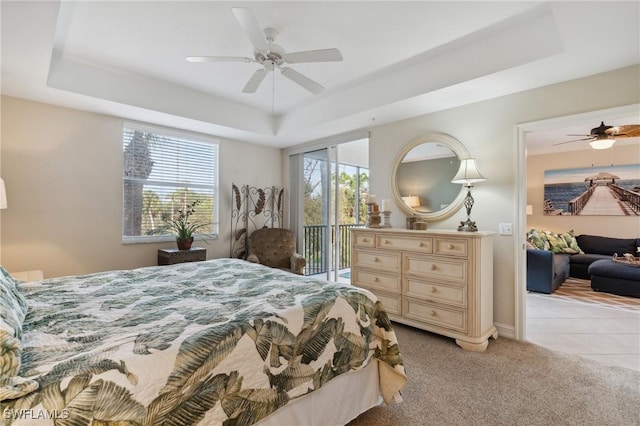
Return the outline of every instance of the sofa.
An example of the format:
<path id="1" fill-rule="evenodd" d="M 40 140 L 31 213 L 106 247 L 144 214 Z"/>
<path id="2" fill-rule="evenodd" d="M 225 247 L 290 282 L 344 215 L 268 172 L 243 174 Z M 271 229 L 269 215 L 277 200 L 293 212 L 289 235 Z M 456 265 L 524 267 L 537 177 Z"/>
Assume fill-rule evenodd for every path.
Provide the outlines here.
<path id="1" fill-rule="evenodd" d="M 625 253 L 636 254 L 638 247 L 640 247 L 640 238 L 633 238 L 627 239 L 606 237 L 590 235 L 580 235 L 576 237 L 577 243 L 583 253 L 571 255 L 570 262 L 570 271 L 569 276 L 577 278 L 587 279 L 591 279 L 591 275 L 588 270 L 591 264 L 596 261 L 602 259 L 611 260 L 613 255 L 616 253 L 621 256 Z"/>
<path id="2" fill-rule="evenodd" d="M 631 238 L 627 239 L 588 235 L 574 236 L 572 230 L 564 234 L 559 234 L 546 231 L 538 231 L 531 229 L 526 237 L 529 244 L 527 251 L 527 290 L 549 294 L 557 290 L 567 278 L 571 277 L 584 279 L 593 279 L 589 268 L 597 261 L 607 261 L 598 263 L 590 270 L 596 273 L 591 285 L 593 290 L 640 297 L 640 269 L 625 265 L 617 264 L 611 259 L 616 252 L 620 256 L 626 253 L 636 254 L 640 244 L 640 238 Z"/>
<path id="3" fill-rule="evenodd" d="M 570 270 L 570 255 L 566 254 L 555 254 L 550 251 L 531 248 L 527 248 L 527 290 L 530 291 L 551 294 L 560 287 L 565 280 L 569 278 Z"/>

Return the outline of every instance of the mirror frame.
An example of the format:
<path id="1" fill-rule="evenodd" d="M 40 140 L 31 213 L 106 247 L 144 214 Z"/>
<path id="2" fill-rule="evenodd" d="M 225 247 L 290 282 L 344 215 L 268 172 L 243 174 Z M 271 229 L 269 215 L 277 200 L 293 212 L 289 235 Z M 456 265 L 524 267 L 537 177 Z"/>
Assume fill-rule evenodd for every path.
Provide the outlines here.
<path id="1" fill-rule="evenodd" d="M 415 139 L 410 142 L 399 152 L 394 161 L 391 173 L 391 179 L 392 191 L 395 203 L 406 214 L 410 216 L 415 216 L 428 222 L 443 220 L 455 214 L 462 206 L 466 192 L 464 186 L 460 184 L 460 192 L 452 202 L 445 208 L 439 211 L 426 213 L 416 211 L 407 206 L 402 200 L 398 187 L 397 178 L 398 169 L 407 153 L 415 147 L 424 143 L 439 143 L 446 146 L 457 155 L 459 160 L 471 157 L 465 146 L 459 141 L 450 135 L 442 133 L 429 133 Z"/>

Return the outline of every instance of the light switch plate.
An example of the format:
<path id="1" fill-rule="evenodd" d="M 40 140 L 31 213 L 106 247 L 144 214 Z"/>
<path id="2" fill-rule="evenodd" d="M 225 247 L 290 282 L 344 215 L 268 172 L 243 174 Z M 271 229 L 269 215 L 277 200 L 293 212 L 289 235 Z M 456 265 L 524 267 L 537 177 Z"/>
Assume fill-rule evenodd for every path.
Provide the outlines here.
<path id="1" fill-rule="evenodd" d="M 512 227 L 512 223 L 499 223 L 499 234 L 502 235 L 511 235 L 513 234 Z"/>

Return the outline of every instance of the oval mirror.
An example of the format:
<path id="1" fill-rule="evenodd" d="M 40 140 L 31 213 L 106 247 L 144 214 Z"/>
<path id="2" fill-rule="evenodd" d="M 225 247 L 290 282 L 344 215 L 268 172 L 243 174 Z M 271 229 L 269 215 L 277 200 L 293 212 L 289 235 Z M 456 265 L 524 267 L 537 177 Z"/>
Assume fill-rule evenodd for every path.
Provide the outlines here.
<path id="1" fill-rule="evenodd" d="M 442 220 L 456 213 L 463 203 L 465 192 L 462 185 L 451 183 L 459 167 L 461 159 L 468 158 L 469 154 L 465 147 L 456 139 L 448 135 L 439 133 L 433 133 L 416 138 L 404 147 L 395 159 L 392 171 L 392 189 L 395 202 L 407 215 L 415 215 L 426 221 Z"/>

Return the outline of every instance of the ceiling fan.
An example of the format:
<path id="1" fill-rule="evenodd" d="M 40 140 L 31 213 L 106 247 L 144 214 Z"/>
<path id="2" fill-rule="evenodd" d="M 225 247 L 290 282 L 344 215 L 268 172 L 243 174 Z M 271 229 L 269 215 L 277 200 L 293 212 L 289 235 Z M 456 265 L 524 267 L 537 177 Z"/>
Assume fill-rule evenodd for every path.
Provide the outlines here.
<path id="1" fill-rule="evenodd" d="M 324 87 L 297 71 L 284 65 L 286 64 L 341 61 L 343 59 L 340 51 L 335 48 L 287 53 L 282 47 L 274 43 L 278 33 L 274 28 L 261 29 L 254 15 L 249 8 L 232 8 L 232 12 L 249 39 L 254 48 L 254 54 L 253 58 L 247 57 L 219 56 L 189 56 L 185 58 L 189 62 L 217 62 L 222 61 L 253 62 L 262 65 L 251 77 L 243 89 L 243 93 L 255 93 L 267 74 L 275 69 L 279 69 L 282 75 L 311 92 L 317 94 L 323 91 Z"/>
<path id="2" fill-rule="evenodd" d="M 554 144 L 554 146 L 581 141 L 590 141 L 591 148 L 598 149 L 606 149 L 611 147 L 617 139 L 633 137 L 640 137 L 640 124 L 635 124 L 615 126 L 607 126 L 602 121 L 600 126 L 592 128 L 589 135 L 566 135 L 569 136 L 584 136 L 584 138 L 561 142 Z"/>

